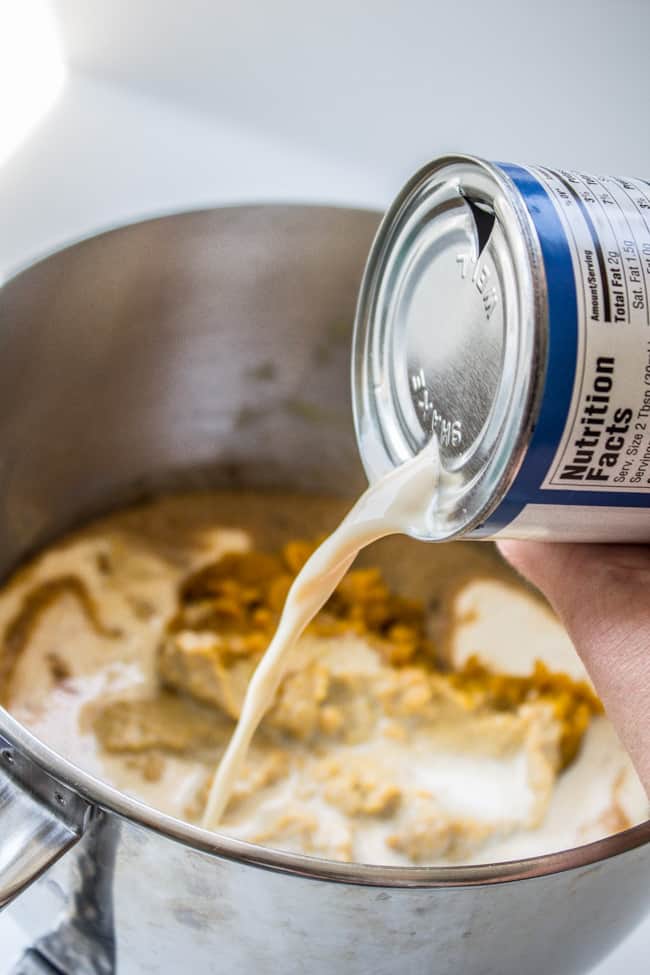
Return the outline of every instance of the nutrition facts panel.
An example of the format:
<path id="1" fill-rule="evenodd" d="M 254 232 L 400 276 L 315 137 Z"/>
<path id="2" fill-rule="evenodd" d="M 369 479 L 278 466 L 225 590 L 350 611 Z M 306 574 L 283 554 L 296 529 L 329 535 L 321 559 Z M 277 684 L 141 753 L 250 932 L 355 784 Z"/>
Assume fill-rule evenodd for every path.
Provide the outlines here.
<path id="1" fill-rule="evenodd" d="M 577 360 L 572 401 L 562 441 L 542 487 L 550 489 L 608 492 L 650 493 L 650 184 L 644 180 L 593 176 L 584 173 L 535 167 L 531 169 L 554 203 L 571 252 L 576 287 L 578 322 Z"/>

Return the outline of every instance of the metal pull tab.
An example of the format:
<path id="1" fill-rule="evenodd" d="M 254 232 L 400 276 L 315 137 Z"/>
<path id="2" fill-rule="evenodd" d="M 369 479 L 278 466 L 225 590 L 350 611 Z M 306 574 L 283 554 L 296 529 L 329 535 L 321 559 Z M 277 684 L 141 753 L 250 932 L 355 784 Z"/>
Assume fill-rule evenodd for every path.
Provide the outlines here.
<path id="1" fill-rule="evenodd" d="M 53 967 L 37 950 L 29 949 L 17 963 L 8 975 L 62 975 L 60 969 Z"/>
<path id="2" fill-rule="evenodd" d="M 474 221 L 477 240 L 477 261 L 482 254 L 487 244 L 495 224 L 496 217 L 493 210 L 484 203 L 472 199 L 468 197 L 464 197 L 465 201 L 469 208 Z"/>
<path id="3" fill-rule="evenodd" d="M 0 736 L 0 911 L 6 906 L 81 838 L 89 817 L 92 807 L 74 792 L 54 779 Z"/>

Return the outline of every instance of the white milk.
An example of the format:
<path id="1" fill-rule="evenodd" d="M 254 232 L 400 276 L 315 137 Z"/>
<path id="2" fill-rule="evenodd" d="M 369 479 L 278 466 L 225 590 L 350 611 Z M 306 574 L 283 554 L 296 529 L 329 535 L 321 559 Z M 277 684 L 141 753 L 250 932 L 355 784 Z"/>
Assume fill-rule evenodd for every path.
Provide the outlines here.
<path id="1" fill-rule="evenodd" d="M 288 594 L 276 632 L 248 687 L 237 726 L 217 770 L 209 795 L 202 822 L 207 829 L 216 827 L 224 813 L 246 758 L 247 751 L 254 734 L 272 703 L 297 640 L 334 591 L 361 549 L 389 534 L 408 533 L 425 534 L 428 514 L 439 483 L 439 464 L 437 442 L 434 437 L 415 458 L 394 469 L 366 490 L 339 526 L 310 557 L 294 581 Z"/>

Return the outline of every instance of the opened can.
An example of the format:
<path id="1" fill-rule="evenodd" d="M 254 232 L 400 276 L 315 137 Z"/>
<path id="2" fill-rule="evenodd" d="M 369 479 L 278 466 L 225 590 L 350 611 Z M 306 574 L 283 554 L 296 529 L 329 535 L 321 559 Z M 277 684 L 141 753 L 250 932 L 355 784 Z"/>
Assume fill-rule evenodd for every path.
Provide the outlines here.
<path id="1" fill-rule="evenodd" d="M 597 177 L 580 172 L 488 162 L 469 156 L 447 156 L 428 164 L 410 180 L 387 212 L 372 246 L 361 287 L 354 338 L 353 393 L 357 439 L 370 481 L 417 453 L 434 434 L 440 451 L 441 475 L 430 513 L 429 539 L 512 537 L 586 541 L 649 541 L 650 533 L 650 183 L 640 178 Z"/>

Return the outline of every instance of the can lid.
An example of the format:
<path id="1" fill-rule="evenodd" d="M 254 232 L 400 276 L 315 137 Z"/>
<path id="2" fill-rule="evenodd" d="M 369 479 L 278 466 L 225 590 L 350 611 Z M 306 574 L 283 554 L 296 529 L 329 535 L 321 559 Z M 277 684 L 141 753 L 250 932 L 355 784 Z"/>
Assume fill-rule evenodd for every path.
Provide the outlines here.
<path id="1" fill-rule="evenodd" d="M 371 480 L 417 453 L 433 435 L 437 435 L 443 474 L 438 495 L 431 507 L 429 538 L 448 538 L 478 525 L 497 502 L 518 463 L 527 422 L 531 422 L 536 370 L 546 332 L 536 326 L 544 289 L 534 287 L 535 272 L 543 273 L 536 232 L 516 190 L 500 167 L 469 157 L 447 157 L 422 169 L 403 190 L 382 223 L 372 249 L 361 289 L 355 329 L 354 384 L 355 421 L 362 457 Z"/>

